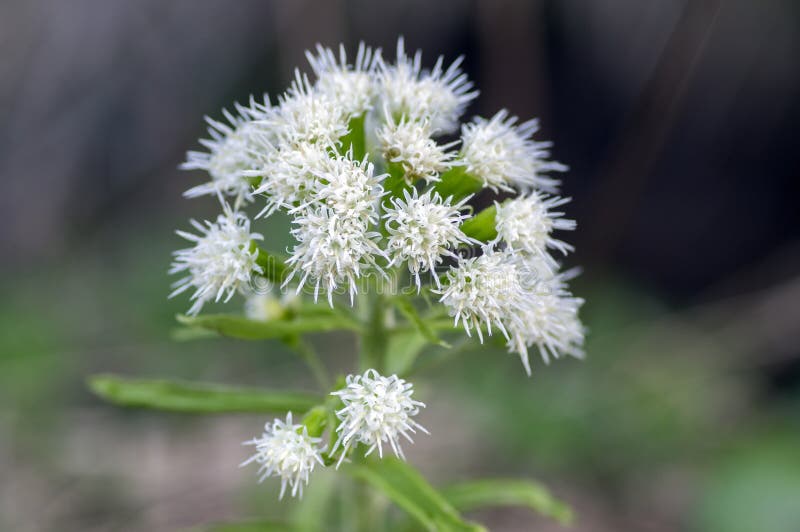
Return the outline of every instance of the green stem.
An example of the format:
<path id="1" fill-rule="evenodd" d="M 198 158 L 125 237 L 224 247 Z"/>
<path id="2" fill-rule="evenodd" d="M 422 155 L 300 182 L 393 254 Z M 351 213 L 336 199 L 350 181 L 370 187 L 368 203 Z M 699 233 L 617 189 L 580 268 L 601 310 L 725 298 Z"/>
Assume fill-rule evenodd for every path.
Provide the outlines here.
<path id="1" fill-rule="evenodd" d="M 294 339 L 288 342 L 290 346 L 304 361 L 308 366 L 312 373 L 317 383 L 324 392 L 331 389 L 331 381 L 327 370 L 318 354 L 311 344 L 298 336 Z"/>
<path id="2" fill-rule="evenodd" d="M 362 479 L 354 479 L 354 500 L 358 526 L 354 530 L 361 532 L 371 532 L 385 530 L 385 519 L 386 507 L 378 494 L 371 485 Z M 369 458 L 363 456 L 363 449 L 359 449 L 361 452 L 353 454 L 353 461 L 360 464 L 364 464 Z"/>
<path id="3" fill-rule="evenodd" d="M 387 344 L 387 337 L 385 324 L 386 312 L 386 303 L 383 298 L 378 293 L 371 295 L 369 302 L 369 311 L 365 330 L 361 338 L 360 349 L 360 368 L 362 372 L 368 369 L 373 368 L 380 372 L 382 370 Z"/>
<path id="4" fill-rule="evenodd" d="M 358 530 L 359 522 L 359 514 L 360 498 L 357 492 L 359 481 L 351 479 L 343 484 L 341 492 L 341 502 L 342 506 L 341 517 L 342 530 L 350 531 L 351 530 Z"/>
<path id="5" fill-rule="evenodd" d="M 356 507 L 358 518 L 358 530 L 364 532 L 372 532 L 374 529 L 372 506 L 369 487 L 364 481 L 358 480 L 355 487 L 356 491 Z"/>
<path id="6" fill-rule="evenodd" d="M 342 143 L 341 151 L 345 153 L 352 148 L 352 156 L 353 160 L 360 161 L 363 159 L 366 153 L 365 130 L 365 123 L 366 113 L 362 113 L 361 115 L 351 118 L 348 125 L 349 129 L 349 133 L 341 139 Z"/>

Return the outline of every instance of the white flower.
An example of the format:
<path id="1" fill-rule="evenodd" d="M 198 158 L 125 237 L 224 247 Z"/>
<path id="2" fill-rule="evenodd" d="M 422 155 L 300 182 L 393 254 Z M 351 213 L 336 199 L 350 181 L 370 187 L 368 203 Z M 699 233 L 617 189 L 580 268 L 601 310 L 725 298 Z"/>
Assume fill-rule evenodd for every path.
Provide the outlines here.
<path id="1" fill-rule="evenodd" d="M 286 94 L 279 99 L 279 105 L 261 122 L 272 130 L 281 142 L 292 143 L 303 142 L 320 143 L 324 145 L 333 145 L 348 132 L 348 119 L 345 109 L 328 95 L 316 90 L 311 85 L 307 77 L 296 71 L 294 81 Z"/>
<path id="2" fill-rule="evenodd" d="M 551 270 L 557 268 L 557 262 L 548 254 L 548 249 L 556 249 L 565 255 L 574 250 L 572 246 L 552 236 L 553 230 L 575 230 L 576 222 L 562 217 L 564 213 L 551 210 L 570 201 L 570 198 L 548 197 L 532 191 L 528 196 L 521 196 L 501 203 L 495 202 L 496 208 L 495 225 L 498 233 L 497 240 L 502 239 L 510 250 L 525 252 L 539 256 L 548 264 Z"/>
<path id="3" fill-rule="evenodd" d="M 352 305 L 357 291 L 356 281 L 365 273 L 373 270 L 383 274 L 382 270 L 376 265 L 376 257 L 386 257 L 376 242 L 380 237 L 380 233 L 367 230 L 363 221 L 344 214 L 340 214 L 325 206 L 303 210 L 293 221 L 296 226 L 290 231 L 298 243 L 286 263 L 293 268 L 283 285 L 287 284 L 296 276 L 300 277 L 297 293 L 301 291 L 309 279 L 314 285 L 314 298 L 317 299 L 321 289 L 327 292 L 329 304 L 333 307 L 333 294 L 340 285 L 347 284 Z"/>
<path id="4" fill-rule="evenodd" d="M 317 55 L 313 55 L 310 51 L 306 51 L 306 56 L 317 78 L 315 86 L 318 91 L 329 98 L 349 116 L 358 116 L 371 108 L 376 92 L 376 84 L 374 78 L 374 70 L 381 50 L 374 51 L 360 42 L 354 65 L 348 64 L 347 57 L 344 46 L 340 45 L 338 61 L 332 49 L 317 45 Z"/>
<path id="5" fill-rule="evenodd" d="M 469 102 L 478 95 L 478 91 L 471 91 L 472 85 L 459 67 L 464 57 L 459 57 L 447 70 L 443 70 L 443 58 L 440 56 L 431 72 L 421 70 L 421 52 L 417 51 L 413 59 L 407 56 L 404 47 L 404 41 L 402 37 L 398 39 L 396 65 L 388 66 L 379 58 L 379 95 L 382 104 L 394 117 L 404 117 L 409 121 L 428 118 L 434 131 L 444 133 L 451 133 L 457 129 L 459 119 Z"/>
<path id="6" fill-rule="evenodd" d="M 381 183 L 387 174 L 374 175 L 374 167 L 365 156 L 364 161 L 355 161 L 351 159 L 352 151 L 344 156 L 339 156 L 330 160 L 326 166 L 311 171 L 317 179 L 313 182 L 308 204 L 314 204 L 323 205 L 342 218 L 367 225 L 376 222 L 378 202 L 383 194 Z M 295 210 L 301 210 L 308 205 L 303 205 Z"/>
<path id="7" fill-rule="evenodd" d="M 329 304 L 333 306 L 333 294 L 340 285 L 346 284 L 352 304 L 357 290 L 356 282 L 366 271 L 373 271 L 386 275 L 376 263 L 376 257 L 386 257 L 376 242 L 381 238 L 380 233 L 369 229 L 377 222 L 377 210 L 378 202 L 383 193 L 379 183 L 385 176 L 374 176 L 372 163 L 353 161 L 349 154 L 329 160 L 329 165 L 322 171 L 314 171 L 316 178 L 308 195 L 308 201 L 289 211 L 296 215 L 291 233 L 298 242 L 287 262 L 293 268 L 284 285 L 296 276 L 300 276 L 297 292 L 301 291 L 309 278 L 314 284 L 314 297 L 316 301 L 321 288 L 327 293 Z"/>
<path id="8" fill-rule="evenodd" d="M 220 122 L 206 117 L 210 139 L 201 139 L 200 142 L 209 152 L 188 151 L 186 161 L 179 168 L 186 170 L 199 169 L 207 171 L 212 181 L 191 188 L 183 194 L 187 197 L 196 197 L 206 195 L 222 195 L 233 196 L 237 205 L 243 201 L 249 199 L 251 186 L 247 179 L 243 176 L 243 172 L 252 168 L 254 164 L 258 138 L 266 133 L 263 127 L 253 120 L 262 119 L 269 107 L 269 103 L 265 96 L 265 104 L 258 104 L 251 97 L 250 108 L 236 104 L 237 115 L 223 108 L 223 114 L 229 123 Z"/>
<path id="9" fill-rule="evenodd" d="M 428 434 L 427 430 L 412 419 L 424 404 L 411 398 L 413 391 L 413 385 L 395 375 L 388 377 L 381 376 L 375 369 L 369 369 L 362 375 L 347 375 L 345 388 L 331 393 L 342 400 L 344 407 L 336 412 L 336 416 L 342 421 L 337 428 L 338 437 L 332 452 L 342 445 L 341 456 L 337 465 L 341 464 L 353 443 L 362 443 L 369 446 L 366 455 L 370 454 L 377 448 L 381 458 L 383 443 L 388 442 L 397 457 L 404 458 L 399 439 L 402 436 L 413 443 L 409 433 L 416 433 L 416 428 Z"/>
<path id="10" fill-rule="evenodd" d="M 445 200 L 430 189 L 420 196 L 415 188 L 411 196 L 406 188 L 403 199 L 396 197 L 391 198 L 391 206 L 386 207 L 384 215 L 386 229 L 389 235 L 386 250 L 391 259 L 390 266 L 400 264 L 407 261 L 409 270 L 416 280 L 418 292 L 421 288 L 420 272 L 430 271 L 438 287 L 440 282 L 434 268 L 442 262 L 444 256 L 457 257 L 452 250 L 463 244 L 468 245 L 479 243 L 463 234 L 459 227 L 462 221 L 469 216 L 460 213 L 469 197 L 465 198 L 455 205 L 451 205 L 449 197 Z"/>
<path id="11" fill-rule="evenodd" d="M 187 276 L 173 284 L 174 290 L 169 296 L 172 297 L 194 287 L 191 298 L 194 302 L 187 314 L 196 315 L 205 303 L 211 300 L 218 301 L 223 298 L 227 302 L 236 292 L 245 288 L 254 273 L 262 273 L 262 268 L 257 263 L 258 251 L 252 242 L 262 239 L 262 235 L 250 232 L 250 220 L 241 212 L 232 212 L 226 206 L 226 214 L 218 216 L 216 223 L 207 221 L 203 225 L 192 219 L 191 223 L 200 235 L 177 231 L 178 235 L 196 244 L 192 247 L 174 252 L 174 261 L 168 273 L 188 272 Z"/>
<path id="12" fill-rule="evenodd" d="M 317 446 L 321 439 L 309 437 L 306 426 L 292 423 L 292 412 L 288 412 L 285 422 L 280 419 L 276 419 L 271 423 L 266 423 L 263 436 L 243 443 L 247 445 L 255 445 L 256 453 L 240 465 L 244 466 L 254 462 L 260 465 L 258 472 L 260 482 L 271 476 L 281 477 L 281 488 L 279 498 L 282 499 L 288 485 L 292 497 L 298 496 L 302 497 L 304 484 L 308 484 L 310 475 L 318 462 L 322 467 L 324 464 Z"/>
<path id="13" fill-rule="evenodd" d="M 266 206 L 257 216 L 269 215 L 280 208 L 291 209 L 307 201 L 319 174 L 328 171 L 333 163 L 331 159 L 333 148 L 323 145 L 301 141 L 278 148 L 270 144 L 263 144 L 259 168 L 244 173 L 246 176 L 261 177 L 260 185 L 253 191 L 253 195 L 262 194 L 266 197 Z"/>
<path id="14" fill-rule="evenodd" d="M 494 327 L 499 328 L 506 338 L 510 337 L 507 330 L 509 323 L 520 321 L 520 314 L 524 308 L 526 294 L 518 264 L 510 252 L 497 252 L 486 248 L 481 256 L 460 261 L 458 266 L 450 269 L 447 274 L 447 281 L 443 287 L 435 291 L 441 295 L 440 301 L 447 306 L 456 326 L 461 322 L 469 336 L 473 327 L 477 332 L 480 340 L 483 341 L 482 326 L 485 325 L 490 336 Z"/>
<path id="15" fill-rule="evenodd" d="M 534 119 L 515 126 L 518 119 L 502 109 L 490 119 L 476 118 L 470 123 L 462 125 L 462 157 L 467 166 L 466 172 L 484 180 L 484 185 L 494 190 L 513 191 L 515 188 L 525 190 L 535 187 L 549 192 L 555 192 L 560 182 L 546 175 L 550 171 L 565 171 L 567 167 L 557 162 L 547 160 L 551 143 L 534 141 L 531 137 L 539 129 L 538 120 Z"/>
<path id="16" fill-rule="evenodd" d="M 571 295 L 567 289 L 561 275 L 536 280 L 529 289 L 529 296 L 524 305 L 520 320 L 509 323 L 510 338 L 507 344 L 509 351 L 518 353 L 529 376 L 531 372 L 527 348 L 534 345 L 538 348 L 545 363 L 549 363 L 550 357 L 559 358 L 561 354 L 566 354 L 579 358 L 584 357 L 583 346 L 585 330 L 577 314 L 584 301 Z"/>
<path id="17" fill-rule="evenodd" d="M 386 161 L 400 164 L 404 172 L 404 177 L 408 183 L 412 184 L 419 179 L 423 179 L 427 182 L 438 181 L 440 174 L 453 166 L 454 153 L 445 151 L 457 144 L 457 141 L 443 145 L 437 144 L 431 137 L 433 133 L 430 121 L 426 118 L 419 121 L 409 121 L 405 117 L 396 122 L 387 109 L 385 124 L 377 131 L 377 137 L 380 144 L 382 154 Z"/>

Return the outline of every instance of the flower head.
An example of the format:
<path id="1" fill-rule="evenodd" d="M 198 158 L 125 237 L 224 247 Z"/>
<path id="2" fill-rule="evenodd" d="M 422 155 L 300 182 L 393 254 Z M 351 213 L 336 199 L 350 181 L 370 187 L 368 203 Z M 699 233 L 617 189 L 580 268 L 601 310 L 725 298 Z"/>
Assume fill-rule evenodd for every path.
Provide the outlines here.
<path id="1" fill-rule="evenodd" d="M 345 156 L 339 156 L 329 160 L 326 166 L 312 171 L 316 179 L 313 184 L 307 205 L 323 205 L 344 219 L 367 225 L 376 221 L 378 202 L 383 194 L 381 183 L 386 175 L 374 175 L 374 165 L 366 158 L 362 161 L 355 161 L 351 159 L 352 153 L 348 152 Z"/>
<path id="2" fill-rule="evenodd" d="M 254 273 L 262 273 L 262 268 L 257 263 L 258 252 L 252 242 L 262 239 L 262 235 L 250 232 L 250 220 L 242 213 L 232 211 L 226 208 L 226 213 L 218 216 L 216 222 L 206 221 L 203 225 L 193 219 L 191 223 L 200 235 L 177 230 L 178 235 L 194 243 L 193 247 L 174 252 L 174 260 L 169 272 L 171 274 L 187 272 L 187 276 L 173 284 L 172 297 L 194 287 L 191 298 L 194 302 L 188 313 L 192 315 L 197 314 L 205 303 L 211 300 L 229 300 L 236 292 L 245 288 Z"/>
<path id="3" fill-rule="evenodd" d="M 280 208 L 292 209 L 308 201 L 310 192 L 314 189 L 317 176 L 330 170 L 333 163 L 331 157 L 332 147 L 302 141 L 292 144 L 286 144 L 280 147 L 269 144 L 263 144 L 258 168 L 245 173 L 245 175 L 262 178 L 259 186 L 253 191 L 253 195 L 263 194 L 266 200 L 266 205 L 259 215 L 270 215 Z"/>
<path id="4" fill-rule="evenodd" d="M 240 465 L 244 466 L 254 462 L 259 464 L 259 483 L 271 476 L 281 477 L 281 488 L 279 498 L 282 499 L 288 485 L 292 497 L 298 496 L 302 497 L 303 486 L 308 484 L 309 478 L 317 463 L 324 466 L 318 446 L 322 438 L 313 438 L 308 435 L 307 427 L 300 424 L 293 424 L 291 411 L 285 421 L 278 419 L 266 424 L 263 435 L 246 442 L 243 444 L 255 446 L 256 453 Z"/>
<path id="5" fill-rule="evenodd" d="M 306 56 L 317 79 L 315 87 L 319 92 L 329 98 L 349 116 L 357 116 L 371 109 L 373 100 L 376 94 L 376 85 L 373 74 L 381 51 L 365 46 L 363 42 L 359 44 L 355 60 L 352 65 L 348 63 L 347 56 L 343 45 L 340 45 L 338 60 L 332 49 L 316 45 L 316 56 L 307 50 Z"/>
<path id="6" fill-rule="evenodd" d="M 465 198 L 453 206 L 448 197 L 445 201 L 436 193 L 429 190 L 421 195 L 414 188 L 411 195 L 406 188 L 403 199 L 393 196 L 390 206 L 386 207 L 384 216 L 386 229 L 389 235 L 386 250 L 391 259 L 390 266 L 407 262 L 409 270 L 416 280 L 418 292 L 421 288 L 420 272 L 431 272 L 438 287 L 439 281 L 434 268 L 442 262 L 444 256 L 457 257 L 453 250 L 462 245 L 476 244 L 477 242 L 463 234 L 459 226 L 467 216 L 461 212 L 469 198 Z"/>
<path id="7" fill-rule="evenodd" d="M 415 433 L 417 428 L 427 434 L 427 430 L 412 419 L 424 404 L 411 398 L 413 391 L 413 385 L 395 375 L 388 377 L 381 376 L 375 369 L 369 369 L 362 375 L 348 375 L 345 388 L 331 393 L 340 397 L 344 407 L 335 413 L 341 422 L 337 429 L 338 438 L 334 446 L 334 452 L 340 445 L 343 446 L 337 467 L 343 460 L 353 443 L 362 443 L 369 446 L 366 455 L 371 454 L 376 448 L 382 458 L 382 444 L 388 442 L 397 457 L 404 458 L 399 439 L 400 435 L 413 443 L 409 433 Z"/>
<path id="8" fill-rule="evenodd" d="M 509 327 L 508 350 L 519 354 L 528 375 L 531 374 L 527 348 L 536 345 L 545 363 L 549 363 L 550 357 L 559 358 L 561 354 L 567 354 L 581 359 L 584 355 L 583 348 L 585 330 L 577 314 L 584 301 L 570 294 L 561 275 L 537 279 L 529 290 L 530 295 L 526 301 L 521 314 L 521 320 L 512 322 Z"/>
<path id="9" fill-rule="evenodd" d="M 376 257 L 386 257 L 376 242 L 380 237 L 380 233 L 368 230 L 363 222 L 346 214 L 340 214 L 325 206 L 306 210 L 293 220 L 296 226 L 290 231 L 298 243 L 292 250 L 292 254 L 287 263 L 292 269 L 284 284 L 299 276 L 297 292 L 300 292 L 309 280 L 314 284 L 314 299 L 318 298 L 320 290 L 327 292 L 329 304 L 333 307 L 333 295 L 340 285 L 346 285 L 350 294 L 351 304 L 357 291 L 356 282 L 367 271 L 383 272 L 376 263 Z"/>
<path id="10" fill-rule="evenodd" d="M 396 64 L 389 66 L 379 59 L 379 96 L 384 107 L 395 117 L 405 117 L 409 122 L 429 118 L 433 130 L 443 133 L 451 133 L 457 129 L 459 119 L 470 101 L 478 95 L 478 91 L 472 91 L 472 84 L 459 68 L 463 58 L 460 57 L 445 70 L 443 68 L 443 58 L 439 57 L 432 71 L 423 71 L 421 64 L 421 52 L 417 51 L 413 58 L 408 57 L 405 50 L 403 37 L 398 38 Z"/>
<path id="11" fill-rule="evenodd" d="M 551 210 L 568 202 L 570 198 L 548 197 L 535 192 L 496 204 L 497 212 L 495 222 L 498 235 L 497 239 L 503 241 L 510 250 L 524 252 L 540 256 L 553 269 L 558 266 L 548 252 L 548 249 L 556 249 L 565 255 L 574 249 L 572 246 L 552 236 L 553 230 L 574 230 L 576 226 L 575 221 L 563 218 L 563 213 Z"/>
<path id="12" fill-rule="evenodd" d="M 560 163 L 548 160 L 550 142 L 536 142 L 530 137 L 539 130 L 538 120 L 535 119 L 516 125 L 517 117 L 511 115 L 505 110 L 501 110 L 490 119 L 476 118 L 471 122 L 462 126 L 462 145 L 461 154 L 467 166 L 467 172 L 483 180 L 484 185 L 494 190 L 513 191 L 517 189 L 527 190 L 535 187 L 550 192 L 555 192 L 559 184 L 558 180 L 546 175 L 550 171 L 566 171 L 566 167 Z"/>
<path id="13" fill-rule="evenodd" d="M 250 106 L 246 107 L 236 104 L 237 115 L 223 108 L 223 113 L 228 123 L 217 121 L 207 117 L 209 139 L 203 139 L 199 141 L 209 152 L 188 151 L 186 161 L 179 167 L 185 170 L 202 169 L 210 175 L 212 181 L 193 187 L 185 192 L 185 197 L 196 197 L 205 195 L 234 196 L 237 204 L 250 199 L 250 184 L 243 173 L 253 167 L 259 138 L 268 134 L 256 120 L 263 117 L 270 105 L 265 96 L 265 104 L 259 104 L 251 97 Z"/>
<path id="14" fill-rule="evenodd" d="M 413 183 L 419 179 L 423 179 L 427 182 L 438 181 L 440 174 L 453 166 L 454 153 L 446 151 L 458 143 L 456 142 L 442 145 L 437 143 L 431 138 L 433 133 L 430 122 L 427 118 L 420 121 L 409 121 L 403 117 L 396 123 L 387 109 L 385 124 L 378 130 L 377 135 L 383 156 L 387 162 L 395 163 L 401 165 L 407 183 Z"/>
<path id="15" fill-rule="evenodd" d="M 526 294 L 518 264 L 508 252 L 497 252 L 486 248 L 481 256 L 460 261 L 458 266 L 450 269 L 447 274 L 447 283 L 437 291 L 441 296 L 439 300 L 447 306 L 457 325 L 461 322 L 469 336 L 475 328 L 481 341 L 483 341 L 482 329 L 484 325 L 491 336 L 493 327 L 497 327 L 508 338 L 508 323 L 520 321 L 519 315 L 524 307 Z"/>
<path id="16" fill-rule="evenodd" d="M 261 122 L 270 128 L 281 142 L 289 143 L 304 142 L 319 143 L 325 145 L 333 145 L 348 132 L 348 118 L 345 109 L 337 104 L 336 100 L 329 95 L 315 89 L 310 83 L 307 77 L 296 71 L 295 79 L 286 94 L 279 99 L 279 105 Z"/>

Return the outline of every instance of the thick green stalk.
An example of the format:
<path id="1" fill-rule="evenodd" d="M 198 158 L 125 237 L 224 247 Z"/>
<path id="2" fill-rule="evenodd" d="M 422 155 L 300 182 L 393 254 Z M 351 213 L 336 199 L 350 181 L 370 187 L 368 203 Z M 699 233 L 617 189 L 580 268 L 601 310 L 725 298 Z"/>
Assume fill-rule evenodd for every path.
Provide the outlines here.
<path id="1" fill-rule="evenodd" d="M 358 521 L 358 526 L 356 530 L 359 532 L 372 532 L 385 530 L 386 507 L 381 498 L 380 494 L 374 490 L 374 488 L 363 479 L 354 479 L 354 499 Z M 361 452 L 352 454 L 354 463 L 363 464 L 370 458 L 363 456 L 363 448 Z"/>
<path id="2" fill-rule="evenodd" d="M 341 151 L 346 152 L 352 148 L 352 156 L 353 160 L 360 161 L 363 159 L 366 153 L 365 123 L 366 113 L 362 113 L 361 115 L 351 118 L 348 125 L 350 131 L 341 140 Z"/>
<path id="3" fill-rule="evenodd" d="M 368 305 L 369 305 L 365 328 L 360 340 L 360 369 L 362 372 L 371 368 L 381 371 L 383 366 L 387 344 L 387 333 L 385 325 L 386 311 L 386 303 L 380 293 L 370 294 Z"/>

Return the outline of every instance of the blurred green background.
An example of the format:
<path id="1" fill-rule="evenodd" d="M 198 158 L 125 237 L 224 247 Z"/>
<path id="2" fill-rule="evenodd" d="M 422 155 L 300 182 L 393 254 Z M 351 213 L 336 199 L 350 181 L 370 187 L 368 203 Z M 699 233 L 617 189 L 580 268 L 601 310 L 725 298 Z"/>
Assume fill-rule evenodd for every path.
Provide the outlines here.
<path id="1" fill-rule="evenodd" d="M 183 245 L 171 231 L 217 211 L 214 200 L 184 201 L 180 193 L 202 177 L 175 169 L 203 133 L 202 117 L 253 93 L 278 94 L 314 43 L 382 46 L 390 59 L 399 33 L 432 65 L 437 55 L 466 55 L 465 68 L 482 93 L 468 113 L 492 114 L 502 106 L 523 117 L 539 116 L 556 158 L 572 166 L 563 186 L 579 230 L 568 239 L 579 248 L 568 264 L 584 266 L 574 292 L 588 300 L 583 315 L 589 329 L 587 360 L 537 364 L 529 380 L 517 359 L 496 348 L 474 350 L 429 368 L 417 378 L 418 394 L 429 406 L 420 417 L 433 436 L 421 438 L 406 454 L 436 483 L 487 475 L 529 476 L 543 481 L 577 510 L 576 531 L 630 531 L 788 532 L 800 530 L 800 250 L 798 237 L 797 124 L 800 118 L 799 5 L 785 1 L 467 1 L 178 1 L 13 0 L 0 5 L 0 254 L 0 531 L 169 531 L 203 523 L 299 512 L 292 504 L 277 505 L 275 483 L 255 484 L 253 472 L 236 468 L 249 452 L 240 446 L 267 421 L 258 415 L 198 417 L 119 410 L 102 403 L 85 390 L 85 377 L 100 372 L 285 388 L 313 386 L 301 363 L 277 343 L 250 343 L 219 339 L 176 342 L 174 315 L 187 309 L 186 299 L 167 300 L 170 251 Z M 558 530 L 558 526 L 522 510 L 496 510 L 474 515 L 497 531 Z M 353 339 L 344 334 L 314 337 L 329 366 L 345 372 L 353 358 Z M 285 219 L 256 224 L 276 250 L 289 245 Z M 306 498 L 322 497 L 330 478 L 320 475 Z"/>

